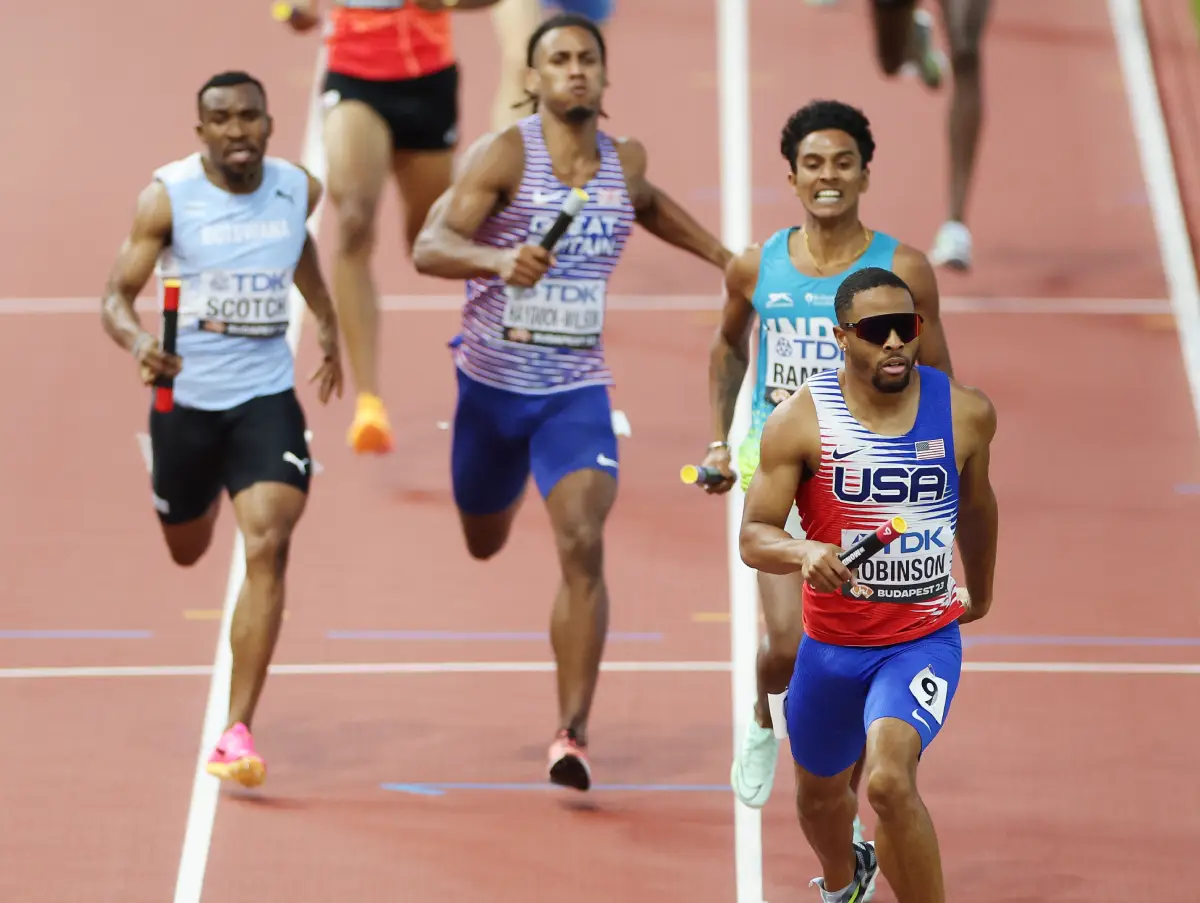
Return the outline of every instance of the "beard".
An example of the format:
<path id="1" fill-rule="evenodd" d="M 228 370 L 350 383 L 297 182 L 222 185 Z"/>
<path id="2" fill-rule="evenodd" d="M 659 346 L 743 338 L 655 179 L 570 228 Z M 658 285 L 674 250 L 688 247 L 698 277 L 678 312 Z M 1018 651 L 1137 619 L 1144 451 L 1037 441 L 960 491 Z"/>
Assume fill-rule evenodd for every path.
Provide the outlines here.
<path id="1" fill-rule="evenodd" d="M 903 391 L 909 386 L 912 374 L 912 367 L 910 366 L 903 376 L 898 378 L 894 378 L 884 377 L 880 372 L 876 371 L 872 376 L 872 385 L 876 390 L 886 394 L 895 394 Z"/>
<path id="2" fill-rule="evenodd" d="M 596 117 L 597 113 L 594 109 L 587 106 L 579 105 L 570 107 L 565 111 L 564 116 L 565 121 L 574 125 L 581 125 Z"/>

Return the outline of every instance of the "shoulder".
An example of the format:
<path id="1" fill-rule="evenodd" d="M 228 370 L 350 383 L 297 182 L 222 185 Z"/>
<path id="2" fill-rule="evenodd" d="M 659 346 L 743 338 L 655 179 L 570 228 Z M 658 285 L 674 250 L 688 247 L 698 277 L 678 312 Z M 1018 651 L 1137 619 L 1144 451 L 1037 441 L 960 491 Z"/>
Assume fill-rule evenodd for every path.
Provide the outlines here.
<path id="1" fill-rule="evenodd" d="M 955 421 L 967 429 L 970 435 L 983 445 L 989 444 L 995 434 L 997 426 L 997 414 L 993 402 L 981 389 L 965 385 L 947 376 L 950 385 L 952 413 Z"/>
<path id="2" fill-rule="evenodd" d="M 753 291 L 756 285 L 762 254 L 762 245 L 758 243 L 753 243 L 740 252 L 731 257 L 725 268 L 725 280 L 728 287 L 740 290 L 748 297 Z"/>
<path id="3" fill-rule="evenodd" d="M 922 251 L 891 236 L 886 236 L 895 242 L 893 261 L 894 269 L 897 274 L 902 275 L 902 271 L 907 272 L 914 272 L 932 269 L 926 256 Z"/>
<path id="4" fill-rule="evenodd" d="M 925 254 L 916 248 L 898 241 L 894 250 L 892 271 L 906 282 L 912 291 L 916 305 L 920 309 L 924 306 L 932 306 L 936 309 L 938 299 L 937 280 L 933 268 Z"/>
<path id="5" fill-rule="evenodd" d="M 455 164 L 455 179 L 465 176 L 483 179 L 488 182 L 515 189 L 523 175 L 525 151 L 523 135 L 518 123 L 499 131 L 486 132 L 474 140 L 459 157 Z"/>
<path id="6" fill-rule="evenodd" d="M 459 166 L 465 166 L 488 155 L 499 155 L 524 154 L 524 138 L 519 124 L 513 124 L 501 130 L 484 132 L 474 139 L 459 156 Z"/>
<path id="7" fill-rule="evenodd" d="M 786 457 L 804 455 L 820 445 L 818 420 L 815 402 L 807 383 L 778 405 L 768 416 L 762 431 L 760 456 L 765 460 L 770 457 L 780 460 Z"/>
<path id="8" fill-rule="evenodd" d="M 136 200 L 136 219 L 140 227 L 147 231 L 164 233 L 169 232 L 172 224 L 172 208 L 170 196 L 166 185 L 160 178 L 156 177 L 141 189 Z"/>
<path id="9" fill-rule="evenodd" d="M 182 158 L 171 161 L 155 168 L 152 176 L 169 188 L 176 185 L 205 178 L 203 165 L 199 151 Z"/>

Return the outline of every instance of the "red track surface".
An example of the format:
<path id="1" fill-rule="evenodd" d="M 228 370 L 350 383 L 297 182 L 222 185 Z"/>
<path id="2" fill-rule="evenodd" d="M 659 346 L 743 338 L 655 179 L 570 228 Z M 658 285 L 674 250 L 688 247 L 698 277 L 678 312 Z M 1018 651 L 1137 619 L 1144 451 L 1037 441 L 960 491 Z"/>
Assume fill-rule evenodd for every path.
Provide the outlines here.
<path id="1" fill-rule="evenodd" d="M 394 897 L 530 901 L 564 885 L 581 901 L 664 898 L 729 903 L 733 898 L 731 796 L 723 793 L 597 794 L 585 812 L 548 793 L 463 792 L 431 797 L 384 792 L 384 782 L 539 781 L 555 710 L 549 673 L 280 676 L 269 682 L 256 731 L 273 773 L 262 795 L 220 802 L 204 899 L 224 903 Z M 959 375 L 989 391 L 1001 414 L 993 466 L 1004 518 L 996 612 L 972 634 L 1194 636 L 1200 576 L 1188 566 L 1195 501 L 1175 487 L 1197 483 L 1196 430 L 1174 330 L 1163 317 L 949 314 L 948 330 Z M 1175 750 L 1187 743 L 1194 676 L 1042 673 L 967 673 L 950 726 L 926 759 L 921 778 L 943 842 L 951 901 L 1000 902 L 1177 898 L 1180 863 L 1200 839 L 1200 801 Z M 119 2 L 76 10 L 66 33 L 58 9 L 27 3 L 0 41 L 0 74 L 10 89 L 9 125 L 0 135 L 4 297 L 96 297 L 140 190 L 154 166 L 192 150 L 193 91 L 215 69 L 247 67 L 266 80 L 276 121 L 275 153 L 298 155 L 315 47 L 232 0 L 193 6 Z M 2 666 L 208 665 L 217 624 L 183 617 L 222 604 L 232 536 L 228 515 L 209 559 L 187 572 L 170 567 L 159 539 L 133 434 L 144 429 L 146 397 L 91 315 L 5 315 L 0 378 L 10 388 L 3 452 L 5 629 L 152 630 L 151 640 L 0 640 Z M 303 389 L 323 472 L 297 540 L 280 662 L 548 661 L 548 642 L 365 642 L 327 639 L 327 630 L 544 631 L 554 584 L 547 518 L 531 503 L 509 550 L 486 566 L 468 561 L 448 498 L 447 431 L 454 385 L 444 342 L 456 330 L 453 312 L 389 314 L 384 371 L 402 444 L 387 461 L 356 461 L 343 446 L 350 404 L 324 409 Z M 989 115 L 972 212 L 979 261 L 972 277 L 942 276 L 944 296 L 1161 298 L 1166 294 L 1109 24 L 1097 0 L 997 3 L 986 51 Z M 0 680 L 4 720 L 0 897 L 30 903 L 99 898 L 162 903 L 174 886 L 207 683 L 203 676 Z M 615 631 L 662 632 L 661 643 L 611 642 L 609 660 L 720 661 L 728 656 L 727 629 L 692 617 L 727 607 L 722 506 L 673 480 L 705 437 L 705 372 L 711 313 L 614 312 L 610 322 L 617 403 L 634 423 L 608 543 Z M 875 75 L 863 2 L 816 10 L 791 0 L 756 0 L 752 34 L 756 238 L 794 219 L 776 139 L 785 115 L 812 96 L 839 96 L 867 109 L 879 143 L 868 221 L 924 248 L 942 216 L 945 98 Z M 625 3 L 611 31 L 611 130 L 647 141 L 653 177 L 715 229 L 719 223 L 714 30 L 689 0 Z M 594 727 L 596 777 L 603 783 L 723 784 L 730 748 L 727 674 L 608 673 L 602 680 Z M 767 900 L 801 899 L 816 867 L 793 820 L 785 758 L 764 826 Z M 715 295 L 716 274 L 638 234 L 615 281 L 618 295 Z M 970 661 L 1193 662 L 1195 648 L 977 646 Z M 462 15 L 467 136 L 483 129 L 496 58 L 487 16 Z M 457 294 L 459 286 L 413 278 L 400 250 L 395 205 L 386 207 L 379 277 L 386 294 Z M 1155 0 L 1152 27 L 1184 7 Z M 311 334 L 304 336 L 298 372 L 312 370 Z M 1165 90 L 1172 115 L 1186 92 Z M 1170 593 L 1150 583 L 1166 570 Z"/>

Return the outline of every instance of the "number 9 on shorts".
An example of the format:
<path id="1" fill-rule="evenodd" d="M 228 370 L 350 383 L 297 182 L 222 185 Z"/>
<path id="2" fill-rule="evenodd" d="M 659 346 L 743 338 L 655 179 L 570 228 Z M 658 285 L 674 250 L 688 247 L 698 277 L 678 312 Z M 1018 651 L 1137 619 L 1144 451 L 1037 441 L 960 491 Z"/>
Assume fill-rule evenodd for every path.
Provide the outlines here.
<path id="1" fill-rule="evenodd" d="M 935 718 L 939 725 L 943 722 L 946 707 L 949 686 L 947 681 L 935 675 L 928 665 L 913 678 L 909 685 L 910 691 L 920 706 Z"/>

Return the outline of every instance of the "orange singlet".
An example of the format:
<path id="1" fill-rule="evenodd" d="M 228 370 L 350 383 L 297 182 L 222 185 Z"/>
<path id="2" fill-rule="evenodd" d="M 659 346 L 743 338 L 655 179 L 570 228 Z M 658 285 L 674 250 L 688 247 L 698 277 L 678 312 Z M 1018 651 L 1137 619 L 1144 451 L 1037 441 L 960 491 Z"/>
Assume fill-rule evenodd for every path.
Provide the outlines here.
<path id="1" fill-rule="evenodd" d="M 396 0 L 386 4 L 373 0 L 372 7 L 339 4 L 331 10 L 326 38 L 328 71 L 367 80 L 382 81 L 413 79 L 444 70 L 455 63 L 450 13 L 445 11 L 434 12 L 423 10 Z"/>

